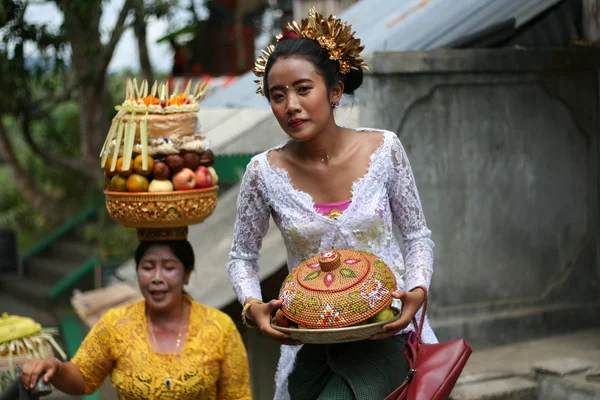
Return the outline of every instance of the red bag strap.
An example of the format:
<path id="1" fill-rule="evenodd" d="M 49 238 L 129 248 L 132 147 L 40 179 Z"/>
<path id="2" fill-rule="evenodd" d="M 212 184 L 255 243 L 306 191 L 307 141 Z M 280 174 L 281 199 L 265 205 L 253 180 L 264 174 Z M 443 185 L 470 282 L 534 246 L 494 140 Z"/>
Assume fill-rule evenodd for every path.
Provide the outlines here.
<path id="1" fill-rule="evenodd" d="M 422 307 L 422 312 L 420 318 L 420 323 L 417 323 L 416 317 L 413 317 L 412 321 L 415 328 L 415 332 L 417 336 L 418 343 L 421 344 L 422 342 L 421 335 L 427 309 L 428 295 L 426 288 L 422 286 L 417 286 L 420 288 L 424 291 L 425 295 L 425 298 Z"/>

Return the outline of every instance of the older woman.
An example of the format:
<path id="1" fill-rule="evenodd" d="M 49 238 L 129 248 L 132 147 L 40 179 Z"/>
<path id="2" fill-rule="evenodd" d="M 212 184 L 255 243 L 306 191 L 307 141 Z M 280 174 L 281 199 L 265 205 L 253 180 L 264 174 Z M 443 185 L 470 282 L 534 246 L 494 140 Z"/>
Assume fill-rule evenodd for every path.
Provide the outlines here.
<path id="1" fill-rule="evenodd" d="M 138 283 L 145 300 L 110 311 L 94 325 L 71 362 L 62 363 L 57 360 L 34 360 L 24 365 L 21 377 L 26 387 L 33 387 L 40 374 L 62 392 L 74 395 L 90 394 L 97 390 L 108 374 L 121 399 L 199 399 L 246 400 L 251 398 L 247 357 L 244 345 L 232 320 L 224 313 L 193 301 L 183 290 L 194 268 L 194 252 L 188 241 L 166 241 L 162 242 L 141 242 L 135 253 Z"/>

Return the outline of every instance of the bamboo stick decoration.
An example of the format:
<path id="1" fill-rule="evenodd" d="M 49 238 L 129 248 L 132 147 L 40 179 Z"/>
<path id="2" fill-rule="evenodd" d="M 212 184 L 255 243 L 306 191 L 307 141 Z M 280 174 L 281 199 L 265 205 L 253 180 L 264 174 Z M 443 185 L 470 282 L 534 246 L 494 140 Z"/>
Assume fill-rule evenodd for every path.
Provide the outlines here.
<path id="1" fill-rule="evenodd" d="M 101 159 L 101 167 L 104 168 L 106 161 L 108 157 L 107 147 L 108 145 L 112 140 L 118 126 L 118 122 L 120 118 L 116 117 L 112 119 L 112 122 L 107 137 L 103 145 L 102 149 L 100 153 Z"/>
<path id="2" fill-rule="evenodd" d="M 112 159 L 111 166 L 110 170 L 111 172 L 115 170 L 118 157 L 122 139 L 124 127 L 122 120 L 123 119 L 119 119 L 119 125 L 117 130 L 118 132 Z"/>
<path id="3" fill-rule="evenodd" d="M 190 80 L 192 79 L 189 79 L 184 92 L 185 95 L 188 96 L 190 91 L 192 81 Z"/>
<path id="4" fill-rule="evenodd" d="M 137 126 L 134 120 L 135 113 L 132 113 L 129 120 L 127 124 L 125 135 L 125 144 L 123 158 L 124 156 L 123 163 L 123 170 L 129 170 L 130 166 L 135 138 L 135 134 Z"/>
<path id="5" fill-rule="evenodd" d="M 151 92 L 151 96 L 156 97 L 157 93 L 157 81 L 155 81 L 152 87 Z"/>
<path id="6" fill-rule="evenodd" d="M 194 92 L 193 101 L 198 101 L 203 97 L 206 92 L 208 88 L 208 84 L 204 81 L 200 81 L 197 86 L 197 91 L 195 88 Z"/>
<path id="7" fill-rule="evenodd" d="M 146 80 L 144 80 L 142 84 L 143 88 L 143 97 L 146 97 L 148 94 L 148 81 Z"/>
<path id="8" fill-rule="evenodd" d="M 142 167 L 145 172 L 148 168 L 148 131 L 147 133 L 148 119 L 147 121 L 148 114 L 146 113 L 140 124 L 140 134 L 142 153 Z"/>
<path id="9" fill-rule="evenodd" d="M 140 96 L 139 87 L 138 87 L 136 78 L 133 78 L 133 85 L 135 92 L 135 96 L 136 98 L 140 98 Z"/>
<path id="10" fill-rule="evenodd" d="M 177 80 L 173 91 L 173 95 L 177 95 L 178 94 L 180 85 L 179 80 Z"/>
<path id="11" fill-rule="evenodd" d="M 162 103 L 165 99 L 165 88 L 164 84 L 161 84 L 160 89 L 159 101 Z"/>
<path id="12" fill-rule="evenodd" d="M 134 96 L 134 92 L 132 83 L 131 79 L 127 79 L 126 88 L 126 100 L 130 99 Z"/>
<path id="13" fill-rule="evenodd" d="M 192 94 L 193 98 L 195 95 L 199 90 L 201 83 L 202 85 L 202 80 L 199 80 L 194 87 Z"/>

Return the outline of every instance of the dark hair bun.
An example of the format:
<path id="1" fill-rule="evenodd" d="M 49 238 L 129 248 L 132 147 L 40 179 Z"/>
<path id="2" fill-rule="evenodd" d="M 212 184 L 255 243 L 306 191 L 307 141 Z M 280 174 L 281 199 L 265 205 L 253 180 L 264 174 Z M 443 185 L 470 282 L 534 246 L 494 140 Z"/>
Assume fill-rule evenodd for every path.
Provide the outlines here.
<path id="1" fill-rule="evenodd" d="M 344 94 L 353 95 L 355 91 L 362 85 L 363 79 L 364 74 L 362 69 L 352 70 L 345 75 L 341 75 L 343 76 L 344 90 Z"/>

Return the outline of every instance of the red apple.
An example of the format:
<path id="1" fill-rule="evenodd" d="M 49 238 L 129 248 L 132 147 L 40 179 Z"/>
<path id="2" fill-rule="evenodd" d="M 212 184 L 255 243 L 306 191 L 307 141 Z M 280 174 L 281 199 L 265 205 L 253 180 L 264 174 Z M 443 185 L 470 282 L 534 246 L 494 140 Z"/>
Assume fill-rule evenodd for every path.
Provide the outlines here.
<path id="1" fill-rule="evenodd" d="M 207 167 L 212 177 L 212 183 L 213 185 L 217 185 L 218 183 L 218 176 L 214 167 L 210 166 L 211 167 Z"/>
<path id="2" fill-rule="evenodd" d="M 196 188 L 196 177 L 195 172 L 188 168 L 184 168 L 173 176 L 172 180 L 175 190 L 190 190 Z"/>
<path id="3" fill-rule="evenodd" d="M 292 326 L 292 325 L 291 321 L 286 318 L 287 317 L 283 317 L 278 321 L 277 325 L 281 327 L 287 328 L 291 328 Z"/>
<path id="4" fill-rule="evenodd" d="M 196 182 L 196 187 L 198 188 L 202 188 L 209 187 L 213 185 L 213 181 L 212 176 L 210 172 L 207 167 L 203 166 L 199 166 L 196 170 L 195 172 Z"/>

